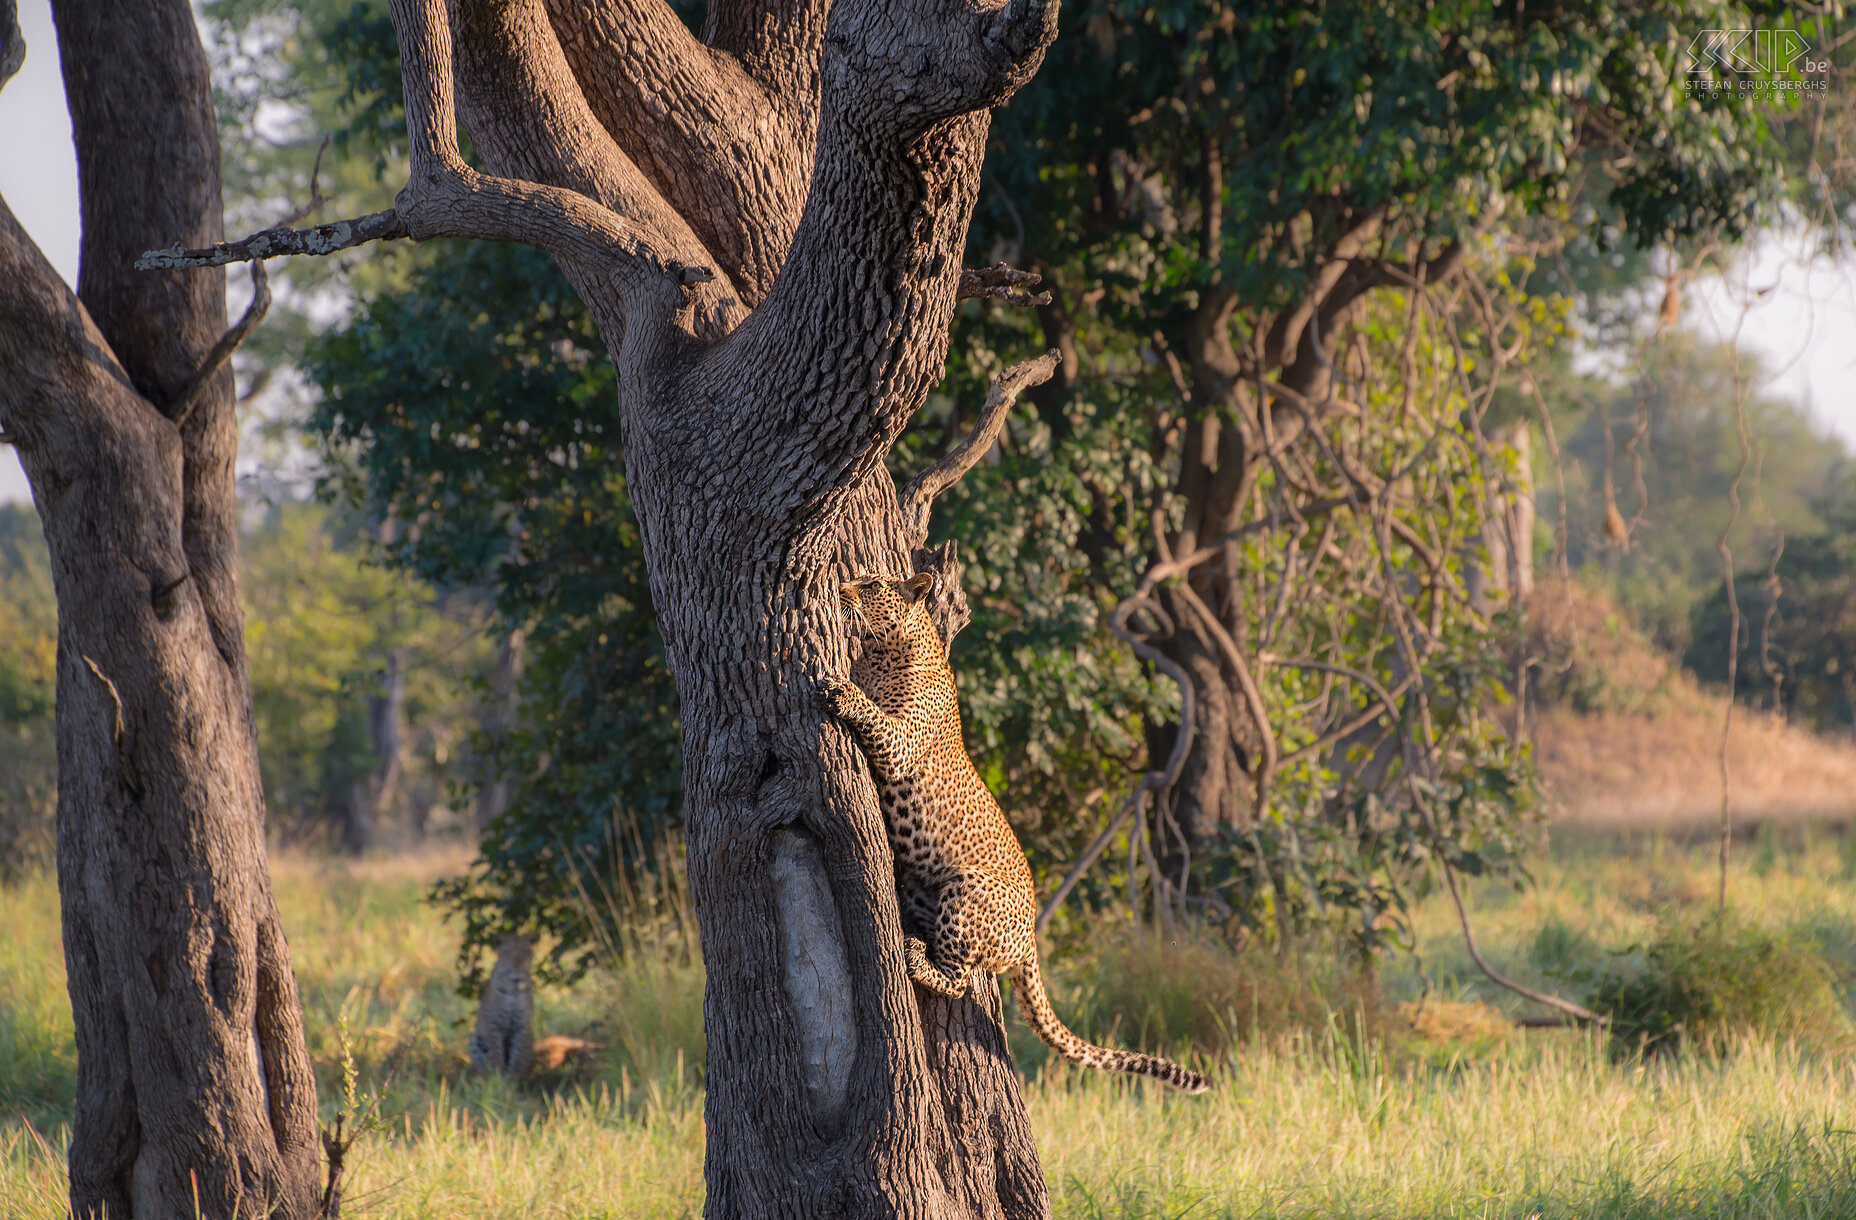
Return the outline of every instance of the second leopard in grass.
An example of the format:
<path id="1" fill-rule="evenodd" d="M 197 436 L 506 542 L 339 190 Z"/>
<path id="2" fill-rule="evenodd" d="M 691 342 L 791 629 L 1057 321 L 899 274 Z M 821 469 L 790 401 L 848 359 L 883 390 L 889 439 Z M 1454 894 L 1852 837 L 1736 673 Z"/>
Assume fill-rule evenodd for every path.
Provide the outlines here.
<path id="1" fill-rule="evenodd" d="M 1037 954 L 1035 890 L 1029 866 L 1006 818 L 965 752 L 953 674 L 925 606 L 936 577 L 923 572 L 903 581 L 866 575 L 841 586 L 840 598 L 862 647 L 851 666 L 851 682 L 822 681 L 828 709 L 855 735 L 875 773 L 894 856 L 910 977 L 923 986 L 952 998 L 967 994 L 975 968 L 1009 975 L 1029 1027 L 1058 1055 L 1081 1066 L 1146 1076 L 1191 1093 L 1207 1091 L 1208 1079 L 1164 1058 L 1095 1046 L 1074 1034 L 1056 1017 L 1043 987 Z"/>

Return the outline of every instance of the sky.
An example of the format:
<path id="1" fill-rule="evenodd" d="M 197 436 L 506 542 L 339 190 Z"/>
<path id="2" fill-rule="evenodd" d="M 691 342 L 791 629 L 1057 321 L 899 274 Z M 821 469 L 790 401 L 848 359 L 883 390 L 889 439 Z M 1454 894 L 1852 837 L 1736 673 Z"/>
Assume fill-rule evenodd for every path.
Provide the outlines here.
<path id="1" fill-rule="evenodd" d="M 1769 235 L 1734 276 L 1704 278 L 1686 298 L 1682 325 L 1724 340 L 1737 334 L 1741 348 L 1758 354 L 1767 372 L 1766 391 L 1803 403 L 1827 427 L 1856 449 L 1856 260 L 1839 264 L 1809 263 L 1797 257 L 1788 239 Z M 0 161 L 0 195 L 62 276 L 75 283 L 78 235 L 76 170 L 48 0 L 19 0 L 19 15 L 29 51 L 21 72 L 0 91 L 0 128 L 8 149 Z M 11 448 L 0 446 L 0 502 L 29 499 L 29 490 Z"/>

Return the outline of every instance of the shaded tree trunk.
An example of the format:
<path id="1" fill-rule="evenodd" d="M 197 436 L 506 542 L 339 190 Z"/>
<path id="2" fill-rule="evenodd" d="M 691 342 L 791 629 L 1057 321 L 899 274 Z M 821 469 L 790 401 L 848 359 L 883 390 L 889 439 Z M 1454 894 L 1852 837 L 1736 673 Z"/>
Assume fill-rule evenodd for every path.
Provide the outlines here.
<path id="1" fill-rule="evenodd" d="M 1238 669 L 1238 661 L 1254 669 L 1262 642 L 1246 639 L 1254 608 L 1245 606 L 1237 545 L 1219 540 L 1244 523 L 1258 479 L 1267 467 L 1266 440 L 1280 448 L 1295 439 L 1325 410 L 1334 388 L 1334 341 L 1376 287 L 1440 282 L 1457 271 L 1463 252 L 1454 244 L 1426 263 L 1399 268 L 1378 256 L 1384 211 L 1341 205 L 1311 231 L 1310 278 L 1300 304 L 1275 309 L 1255 306 L 1217 276 L 1160 340 L 1174 360 L 1183 417 L 1179 464 L 1171 492 L 1184 507 L 1180 528 L 1164 530 L 1149 558 L 1155 569 L 1194 553 L 1200 557 L 1184 567 L 1184 587 L 1162 586 L 1155 593 L 1170 622 L 1150 643 L 1185 669 L 1193 682 L 1195 729 L 1172 799 L 1170 815 L 1190 854 L 1221 822 L 1248 830 L 1267 800 L 1269 775 L 1275 763 L 1273 736 L 1256 692 L 1255 673 Z M 1206 145 L 1199 221 L 1201 249 L 1220 250 L 1224 164 Z M 1171 744 L 1173 725 L 1148 725 L 1149 742 Z M 1155 822 L 1156 851 L 1171 852 L 1162 834 L 1176 832 Z"/>
<path id="2" fill-rule="evenodd" d="M 1524 603 L 1534 590 L 1534 529 L 1537 511 L 1531 468 L 1531 436 L 1527 419 L 1517 419 L 1492 439 L 1513 449 L 1516 463 L 1512 487 L 1491 492 L 1481 535 L 1487 563 L 1469 563 L 1466 573 L 1467 592 L 1472 604 L 1482 613 L 1489 614 L 1513 602 Z"/>
<path id="3" fill-rule="evenodd" d="M 206 58 L 183 0 L 127 5 L 61 0 L 53 8 L 78 155 L 83 219 L 79 288 L 75 297 L 0 203 L 0 424 L 17 445 L 49 543 L 58 602 L 58 872 L 66 962 L 78 1053 L 78 1088 L 70 1158 L 71 1210 L 80 1217 L 176 1217 L 200 1214 L 311 1216 L 319 1174 L 315 1093 L 289 954 L 271 891 L 238 586 L 234 465 L 237 437 L 230 370 L 207 359 L 226 328 L 224 274 L 215 270 L 134 271 L 135 255 L 178 238 L 205 243 L 221 236 L 218 148 Z"/>

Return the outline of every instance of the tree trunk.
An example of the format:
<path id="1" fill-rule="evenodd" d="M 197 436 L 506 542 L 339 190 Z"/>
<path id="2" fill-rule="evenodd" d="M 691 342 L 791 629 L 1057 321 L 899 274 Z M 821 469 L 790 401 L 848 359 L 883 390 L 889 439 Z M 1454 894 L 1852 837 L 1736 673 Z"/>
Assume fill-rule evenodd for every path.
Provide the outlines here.
<path id="1" fill-rule="evenodd" d="M 235 422 L 230 372 L 221 369 L 193 396 L 187 391 L 225 327 L 224 273 L 199 269 L 148 274 L 131 268 L 140 251 L 176 240 L 215 241 L 221 226 L 217 139 L 205 57 L 187 4 L 168 0 L 131 6 L 61 0 L 54 9 L 79 161 L 83 222 L 79 290 L 75 298 L 0 203 L 0 420 L 17 445 L 49 543 L 58 602 L 58 876 L 79 1069 L 70 1165 L 71 1209 L 79 1217 L 182 1217 L 245 1215 L 311 1216 L 318 1179 L 315 1093 L 293 973 L 267 875 L 263 809 L 236 578 Z"/>
<path id="2" fill-rule="evenodd" d="M 1522 604 L 1531 595 L 1534 584 L 1533 537 L 1536 513 L 1531 464 L 1531 441 L 1528 421 L 1521 417 L 1492 439 L 1513 449 L 1516 463 L 1512 487 L 1490 491 L 1481 534 L 1487 561 L 1466 564 L 1465 582 L 1470 603 L 1482 614 L 1490 614 L 1511 604 Z"/>
<path id="3" fill-rule="evenodd" d="M 483 717 L 483 729 L 491 735 L 506 733 L 515 727 L 520 695 L 520 685 L 526 657 L 526 634 L 524 628 L 514 627 L 505 634 L 500 643 L 492 695 Z M 484 778 L 475 807 L 474 828 L 479 835 L 508 808 L 510 796 L 510 778 L 499 772 L 493 772 Z"/>
<path id="4" fill-rule="evenodd" d="M 354 785 L 343 826 L 343 845 L 351 854 L 360 855 L 371 847 L 378 821 L 390 812 L 397 799 L 404 761 L 403 729 L 406 694 L 406 649 L 402 647 L 390 651 L 381 690 L 368 698 L 369 731 L 376 765 L 364 782 Z"/>

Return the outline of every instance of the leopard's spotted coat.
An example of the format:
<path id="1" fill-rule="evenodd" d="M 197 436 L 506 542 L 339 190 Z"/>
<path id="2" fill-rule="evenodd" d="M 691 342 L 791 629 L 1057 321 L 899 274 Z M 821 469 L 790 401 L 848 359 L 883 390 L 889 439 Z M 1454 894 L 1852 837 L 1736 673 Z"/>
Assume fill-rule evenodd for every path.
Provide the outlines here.
<path id="1" fill-rule="evenodd" d="M 923 987 L 954 998 L 967 993 L 975 968 L 1009 974 L 1027 1023 L 1063 1059 L 1088 1067 L 1144 1075 L 1195 1094 L 1210 1088 L 1207 1078 L 1162 1058 L 1092 1045 L 1071 1032 L 1055 1015 L 1042 984 L 1037 953 L 1035 892 L 1029 867 L 1009 823 L 975 770 L 964 748 L 955 684 L 943 646 L 925 611 L 935 576 L 924 572 L 905 581 L 863 576 L 841 587 L 840 598 L 862 646 L 847 683 L 831 679 L 822 683 L 827 706 L 853 733 L 869 760 L 877 781 L 894 855 L 910 976 Z"/>
<path id="2" fill-rule="evenodd" d="M 531 968 L 534 939 L 528 935 L 508 935 L 499 943 L 497 960 L 485 987 L 477 1022 L 467 1046 L 472 1069 L 479 1072 L 498 1072 L 520 1079 L 528 1075 L 535 1055 L 532 1028 L 534 1000 Z"/>

